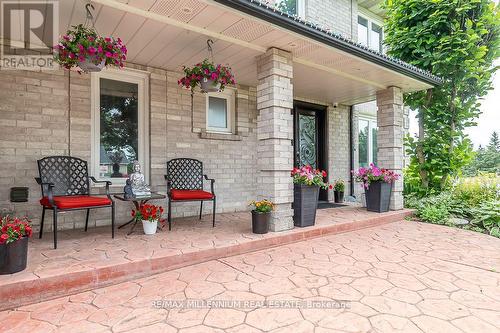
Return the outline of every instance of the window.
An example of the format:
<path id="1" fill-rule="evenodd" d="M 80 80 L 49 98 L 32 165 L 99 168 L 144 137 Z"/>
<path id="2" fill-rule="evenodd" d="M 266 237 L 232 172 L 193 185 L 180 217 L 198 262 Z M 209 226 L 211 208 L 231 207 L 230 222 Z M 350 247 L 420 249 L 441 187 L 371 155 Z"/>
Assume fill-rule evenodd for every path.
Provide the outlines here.
<path id="1" fill-rule="evenodd" d="M 376 23 L 362 16 L 358 16 L 358 42 L 371 48 L 377 51 L 382 52 L 383 48 L 382 49 L 383 33 L 381 24 Z"/>
<path id="2" fill-rule="evenodd" d="M 97 179 L 110 179 L 113 183 L 123 184 L 132 171 L 132 162 L 137 159 L 143 168 L 143 172 L 147 177 L 147 128 L 146 124 L 147 120 L 147 75 L 137 72 L 107 70 L 102 72 L 92 74 L 92 143 L 91 172 Z"/>
<path id="3" fill-rule="evenodd" d="M 291 15 L 296 15 L 301 17 L 305 17 L 305 0 L 276 0 L 275 2 L 275 6 L 280 10 Z"/>
<path id="4" fill-rule="evenodd" d="M 206 116 L 206 128 L 208 132 L 225 133 L 233 133 L 233 128 L 235 103 L 234 102 L 234 89 L 226 88 L 223 92 L 207 94 L 207 98 L 206 103 L 207 107 Z"/>
<path id="5" fill-rule="evenodd" d="M 360 16 L 358 16 L 358 42 L 364 45 L 368 46 L 368 20 Z"/>
<path id="6" fill-rule="evenodd" d="M 370 40 L 370 47 L 380 52 L 382 51 L 382 28 L 373 22 L 371 25 Z"/>
<path id="7" fill-rule="evenodd" d="M 360 167 L 367 167 L 371 163 L 377 164 L 377 134 L 378 130 L 376 121 L 373 119 L 359 119 L 358 126 L 358 159 Z"/>

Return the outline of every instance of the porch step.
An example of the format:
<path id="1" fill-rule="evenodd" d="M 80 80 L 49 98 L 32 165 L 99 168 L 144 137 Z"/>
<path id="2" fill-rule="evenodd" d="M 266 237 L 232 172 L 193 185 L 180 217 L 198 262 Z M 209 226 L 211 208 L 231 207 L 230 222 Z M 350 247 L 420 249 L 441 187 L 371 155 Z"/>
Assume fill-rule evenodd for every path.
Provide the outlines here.
<path id="1" fill-rule="evenodd" d="M 367 214 L 360 209 L 353 212 L 353 207 L 345 208 L 318 210 L 317 225 L 307 228 L 297 228 L 283 232 L 269 233 L 258 238 L 247 229 L 237 244 L 216 245 L 202 249 L 193 248 L 189 251 L 175 251 L 146 259 L 133 260 L 126 262 L 92 267 L 84 262 L 72 271 L 62 268 L 62 273 L 44 276 L 36 274 L 36 270 L 30 271 L 30 265 L 26 271 L 7 276 L 0 276 L 0 311 L 51 299 L 147 276 L 207 261 L 240 254 L 262 250 L 278 246 L 302 241 L 322 236 L 347 232 L 381 225 L 402 220 L 413 212 L 409 210 L 397 211 L 379 214 L 373 213 Z M 49 248 L 51 243 L 49 239 L 43 241 L 35 240 L 29 244 L 32 248 L 42 248 L 47 253 L 52 253 Z M 176 227 L 184 222 L 180 221 L 170 232 L 166 231 L 160 232 L 160 237 L 176 237 Z M 216 227 L 212 234 L 217 234 L 217 228 L 236 228 L 227 221 Z M 228 220 L 238 214 L 220 214 Z M 196 221 L 200 226 L 209 224 Z M 244 226 L 251 225 L 247 219 Z M 65 265 L 63 257 L 60 265 Z M 133 243 L 131 238 L 125 238 Z M 108 246 L 114 243 L 110 240 Z M 150 241 L 158 241 L 157 238 Z"/>

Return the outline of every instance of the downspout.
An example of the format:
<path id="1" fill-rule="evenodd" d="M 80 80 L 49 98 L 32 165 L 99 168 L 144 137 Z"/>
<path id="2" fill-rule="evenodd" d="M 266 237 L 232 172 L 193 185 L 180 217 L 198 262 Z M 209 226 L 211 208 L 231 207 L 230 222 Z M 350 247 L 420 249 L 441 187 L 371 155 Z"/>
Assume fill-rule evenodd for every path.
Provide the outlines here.
<path id="1" fill-rule="evenodd" d="M 354 151 L 353 142 L 353 106 L 349 106 L 349 131 L 348 129 L 349 135 L 349 142 L 350 150 L 349 148 L 350 166 L 350 196 L 354 196 L 354 177 L 352 172 L 351 172 L 354 168 L 354 156 L 353 149 Z"/>

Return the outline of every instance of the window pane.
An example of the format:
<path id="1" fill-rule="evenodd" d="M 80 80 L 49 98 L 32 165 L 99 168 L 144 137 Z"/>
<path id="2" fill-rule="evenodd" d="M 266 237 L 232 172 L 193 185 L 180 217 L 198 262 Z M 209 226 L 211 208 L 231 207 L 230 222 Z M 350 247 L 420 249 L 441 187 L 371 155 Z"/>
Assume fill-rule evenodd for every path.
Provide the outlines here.
<path id="1" fill-rule="evenodd" d="M 368 44 L 368 22 L 365 18 L 358 16 L 358 42 L 362 44 L 367 46 Z"/>
<path id="2" fill-rule="evenodd" d="M 382 40 L 381 36 L 382 34 L 382 28 L 376 24 L 372 23 L 372 30 L 370 34 L 370 47 L 375 50 L 381 52 L 382 48 Z"/>
<path id="3" fill-rule="evenodd" d="M 138 85 L 131 83 L 101 78 L 100 83 L 100 167 L 99 175 L 103 178 L 126 178 L 132 170 L 132 162 L 138 158 L 138 105 L 137 101 L 138 91 Z"/>
<path id="4" fill-rule="evenodd" d="M 282 11 L 291 15 L 296 15 L 297 13 L 297 0 L 276 0 L 276 5 L 278 9 Z"/>
<path id="5" fill-rule="evenodd" d="M 216 129 L 226 130 L 228 129 L 227 122 L 227 100 L 223 98 L 214 97 L 210 96 L 209 98 L 208 121 L 208 127 Z"/>
<path id="6" fill-rule="evenodd" d="M 359 165 L 360 167 L 364 167 L 368 166 L 368 137 L 369 125 L 368 121 L 364 120 L 359 120 L 358 138 L 359 142 L 359 146 L 358 150 L 359 154 Z"/>
<path id="7" fill-rule="evenodd" d="M 372 150 L 373 162 L 376 166 L 378 161 L 377 158 L 377 134 L 378 130 L 377 127 L 373 127 L 372 130 Z M 376 126 L 375 122 L 371 124 L 374 126 Z"/>

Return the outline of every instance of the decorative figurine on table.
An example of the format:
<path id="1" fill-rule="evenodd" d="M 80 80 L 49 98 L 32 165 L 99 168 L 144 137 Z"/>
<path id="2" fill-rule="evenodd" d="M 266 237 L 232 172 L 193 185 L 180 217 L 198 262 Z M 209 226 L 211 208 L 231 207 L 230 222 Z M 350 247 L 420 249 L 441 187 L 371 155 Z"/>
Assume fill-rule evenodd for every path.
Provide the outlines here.
<path id="1" fill-rule="evenodd" d="M 144 174 L 141 173 L 141 167 L 138 161 L 134 161 L 133 163 L 133 167 L 134 173 L 130 174 L 129 179 L 131 183 L 132 191 L 134 197 L 140 197 L 149 196 L 151 195 L 151 191 L 148 185 L 146 184 Z"/>
<path id="2" fill-rule="evenodd" d="M 134 198 L 134 193 L 133 195 L 132 187 L 130 179 L 127 179 L 126 181 L 126 185 L 124 187 L 124 197 L 125 199 L 129 199 Z"/>

